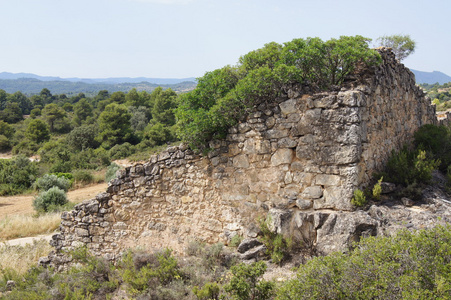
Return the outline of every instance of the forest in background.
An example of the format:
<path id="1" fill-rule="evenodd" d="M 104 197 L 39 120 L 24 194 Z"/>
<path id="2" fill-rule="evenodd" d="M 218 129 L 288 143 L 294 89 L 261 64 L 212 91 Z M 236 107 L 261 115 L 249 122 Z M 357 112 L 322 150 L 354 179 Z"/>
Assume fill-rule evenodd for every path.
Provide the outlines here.
<path id="1" fill-rule="evenodd" d="M 0 152 L 12 152 L 16 157 L 11 160 L 0 160 L 0 194 L 17 194 L 29 189 L 37 178 L 47 173 L 69 173 L 81 170 L 96 170 L 107 167 L 113 160 L 132 156 L 131 160 L 147 159 L 155 147 L 176 141 L 174 110 L 177 106 L 177 92 L 159 87 L 150 93 L 133 89 L 126 93 L 120 91 L 111 93 L 104 89 L 92 98 L 82 93 L 69 97 L 64 94 L 54 95 L 45 87 L 38 95 L 28 96 L 20 92 L 9 94 L 0 89 Z M 38 157 L 37 161 L 31 161 L 23 157 Z"/>

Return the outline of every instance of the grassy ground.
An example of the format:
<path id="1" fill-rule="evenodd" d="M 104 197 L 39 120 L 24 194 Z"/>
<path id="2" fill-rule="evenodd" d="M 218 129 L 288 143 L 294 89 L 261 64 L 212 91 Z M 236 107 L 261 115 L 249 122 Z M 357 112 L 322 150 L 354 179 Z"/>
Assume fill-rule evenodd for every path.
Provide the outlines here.
<path id="1" fill-rule="evenodd" d="M 32 244 L 27 244 L 24 246 L 14 246 L 6 245 L 0 246 L 0 271 L 4 272 L 8 270 L 13 270 L 19 274 L 24 274 L 30 267 L 35 266 L 39 258 L 47 255 L 52 249 L 47 240 L 40 240 L 35 242 Z"/>
<path id="2" fill-rule="evenodd" d="M 49 234 L 55 231 L 58 227 L 60 223 L 60 217 L 61 213 L 53 213 L 41 215 L 36 217 L 32 204 L 34 195 L 18 195 L 20 196 L 0 197 L 0 241 L 5 240 L 23 237 L 34 236 L 44 234 Z M 107 183 L 101 183 L 88 186 L 67 192 L 68 198 L 72 203 L 78 203 L 92 198 L 99 193 L 106 191 Z"/>

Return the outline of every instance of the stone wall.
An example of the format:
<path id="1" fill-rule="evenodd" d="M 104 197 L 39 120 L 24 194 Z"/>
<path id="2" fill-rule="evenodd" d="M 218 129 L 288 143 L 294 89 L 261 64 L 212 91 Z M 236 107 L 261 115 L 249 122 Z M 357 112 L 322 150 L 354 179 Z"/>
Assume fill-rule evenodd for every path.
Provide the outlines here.
<path id="1" fill-rule="evenodd" d="M 383 167 L 392 149 L 398 149 L 411 141 L 415 130 L 425 123 L 436 123 L 435 109 L 425 97 L 423 91 L 416 87 L 413 74 L 395 59 L 391 51 L 381 47 L 380 52 L 385 62 L 380 66 L 367 71 L 367 75 L 348 82 L 347 87 L 326 93 L 308 94 L 292 90 L 272 103 L 261 104 L 240 124 L 230 129 L 226 139 L 209 143 L 213 150 L 205 156 L 196 155 L 185 145 L 169 148 L 146 162 L 119 171 L 117 179 L 111 181 L 106 192 L 89 201 L 77 205 L 73 211 L 62 213 L 61 233 L 54 236 L 52 242 L 58 251 L 86 244 L 93 253 L 113 259 L 126 249 L 140 246 L 149 249 L 168 247 L 182 253 L 187 242 L 194 239 L 211 243 L 222 241 L 226 243 L 236 234 L 254 238 L 257 234 L 256 219 L 269 211 L 282 210 L 291 213 L 306 212 L 352 211 L 350 200 L 354 190 L 369 183 L 373 172 Z M 321 222 L 312 222 L 302 228 L 302 238 L 309 238 L 315 244 L 316 234 L 310 234 Z M 303 227 L 302 220 L 293 219 L 293 226 Z"/>

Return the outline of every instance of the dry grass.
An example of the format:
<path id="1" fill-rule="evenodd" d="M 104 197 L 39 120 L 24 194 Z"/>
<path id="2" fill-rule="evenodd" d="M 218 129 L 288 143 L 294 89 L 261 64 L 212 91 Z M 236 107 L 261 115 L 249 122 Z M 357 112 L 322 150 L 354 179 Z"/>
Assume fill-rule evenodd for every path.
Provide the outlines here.
<path id="1" fill-rule="evenodd" d="M 34 244 L 27 244 L 24 246 L 20 246 L 0 245 L 0 270 L 8 269 L 12 269 L 20 275 L 25 274 L 27 270 L 31 267 L 36 265 L 40 257 L 47 256 L 52 249 L 48 241 L 44 240 L 34 241 Z"/>
<path id="2" fill-rule="evenodd" d="M 61 212 L 51 213 L 43 215 L 36 217 L 29 215 L 18 215 L 8 216 L 0 220 L 0 240 L 7 240 L 17 238 L 34 236 L 44 234 L 48 234 L 53 232 L 59 227 L 61 220 Z"/>

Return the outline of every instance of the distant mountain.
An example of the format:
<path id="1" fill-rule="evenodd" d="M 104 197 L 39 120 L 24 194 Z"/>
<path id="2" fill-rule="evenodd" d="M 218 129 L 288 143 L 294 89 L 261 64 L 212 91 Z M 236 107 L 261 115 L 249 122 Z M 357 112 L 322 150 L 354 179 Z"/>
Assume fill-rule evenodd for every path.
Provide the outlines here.
<path id="1" fill-rule="evenodd" d="M 438 71 L 428 72 L 419 71 L 411 69 L 411 71 L 415 74 L 416 82 L 420 84 L 422 83 L 433 84 L 438 82 L 440 84 L 451 82 L 451 77 L 443 73 Z"/>
<path id="2" fill-rule="evenodd" d="M 115 84 L 126 83 L 139 83 L 146 82 L 156 84 L 175 84 L 183 82 L 194 82 L 197 80 L 193 77 L 185 78 L 148 78 L 144 77 L 132 78 L 128 77 L 112 78 L 64 78 L 48 76 L 40 76 L 35 74 L 29 73 L 18 73 L 0 72 L 0 79 L 6 79 L 11 80 L 27 78 L 36 79 L 42 81 L 65 81 L 72 82 L 97 83 Z"/>
<path id="3" fill-rule="evenodd" d="M 47 88 L 53 94 L 61 94 L 72 95 L 82 93 L 89 95 L 95 95 L 102 90 L 108 90 L 110 93 L 120 91 L 127 92 L 135 87 L 139 91 L 144 90 L 149 92 L 153 91 L 156 87 L 160 86 L 165 89 L 170 88 L 177 92 L 184 92 L 189 91 L 195 88 L 196 84 L 195 82 L 191 81 L 180 82 L 171 84 L 164 84 L 150 83 L 145 81 L 136 83 L 114 83 L 95 82 L 89 83 L 80 81 L 76 82 L 60 80 L 49 80 L 45 81 L 34 78 L 22 78 L 18 79 L 0 79 L 0 88 L 8 93 L 14 93 L 18 91 L 28 95 L 39 94 L 42 89 Z"/>

